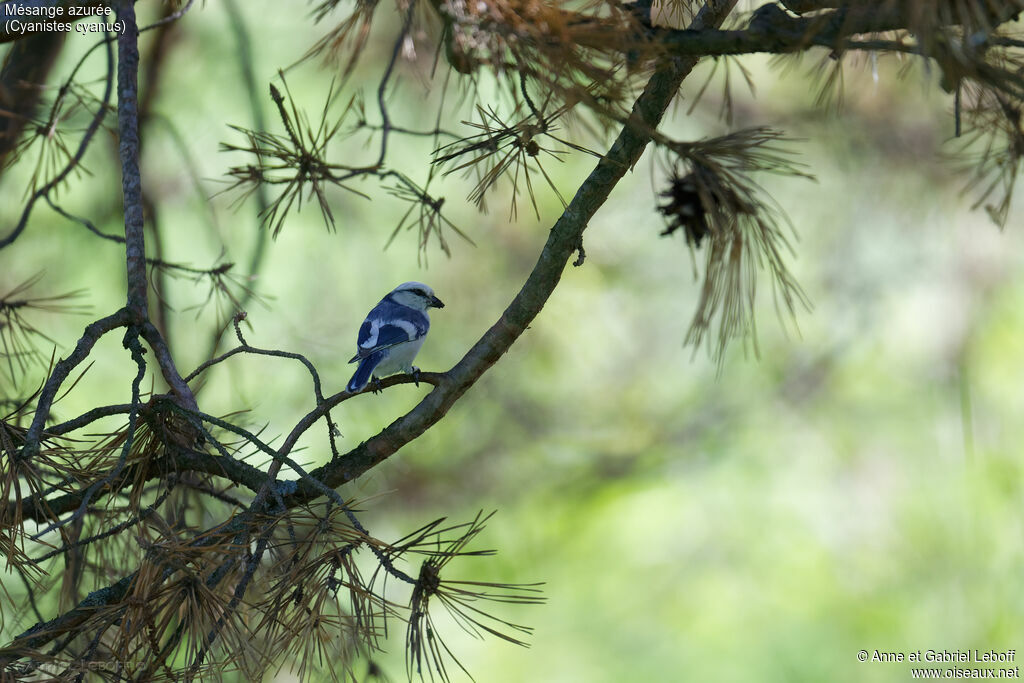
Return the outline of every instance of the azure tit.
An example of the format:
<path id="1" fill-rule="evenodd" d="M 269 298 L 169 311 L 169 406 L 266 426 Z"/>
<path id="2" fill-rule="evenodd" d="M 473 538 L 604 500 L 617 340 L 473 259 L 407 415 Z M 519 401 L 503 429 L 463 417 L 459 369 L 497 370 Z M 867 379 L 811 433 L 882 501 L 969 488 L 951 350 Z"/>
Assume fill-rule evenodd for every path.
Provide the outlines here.
<path id="1" fill-rule="evenodd" d="M 401 372 L 417 375 L 419 370 L 411 364 L 424 341 L 430 325 L 427 308 L 444 308 L 443 302 L 435 296 L 431 287 L 419 282 L 407 282 L 398 286 L 384 297 L 369 313 L 359 329 L 356 354 L 349 362 L 359 364 L 347 386 L 348 392 L 357 392 L 364 388 L 370 380 Z"/>

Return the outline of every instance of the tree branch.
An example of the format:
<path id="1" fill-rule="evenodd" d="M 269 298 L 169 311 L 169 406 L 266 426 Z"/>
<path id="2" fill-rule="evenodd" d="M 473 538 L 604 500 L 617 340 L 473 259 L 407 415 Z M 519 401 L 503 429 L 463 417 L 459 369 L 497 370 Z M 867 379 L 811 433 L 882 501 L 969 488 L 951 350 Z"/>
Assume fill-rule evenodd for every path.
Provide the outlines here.
<path id="1" fill-rule="evenodd" d="M 139 32 L 132 0 L 119 0 L 115 6 L 116 18 L 123 28 L 118 37 L 118 110 L 119 154 L 122 168 L 127 276 L 127 309 L 142 335 L 154 352 L 163 377 L 174 394 L 189 408 L 196 409 L 195 398 L 177 370 L 165 341 L 148 317 L 146 260 L 141 175 L 139 160 L 138 71 L 139 62 L 138 41 Z"/>
<path id="2" fill-rule="evenodd" d="M 653 29 L 655 39 L 673 55 L 725 56 L 758 53 L 772 53 L 779 54 L 801 51 L 813 46 L 824 47 L 839 51 L 847 47 L 865 47 L 876 50 L 877 44 L 847 45 L 847 38 L 861 34 L 914 29 L 914 19 L 893 3 L 860 3 L 851 8 L 846 6 L 809 17 L 791 17 L 773 3 L 762 6 L 756 11 L 746 29 L 725 31 L 710 28 L 675 30 Z M 992 16 L 993 25 L 1001 24 L 1013 18 L 1015 11 L 1008 10 Z"/>
<path id="3" fill-rule="evenodd" d="M 115 5 L 116 19 L 124 28 L 118 35 L 118 114 L 119 154 L 122 171 L 127 270 L 127 308 L 137 324 L 148 319 L 147 290 L 141 173 L 139 164 L 138 101 L 138 28 L 135 17 L 134 4 L 129 0 L 120 0 Z"/>

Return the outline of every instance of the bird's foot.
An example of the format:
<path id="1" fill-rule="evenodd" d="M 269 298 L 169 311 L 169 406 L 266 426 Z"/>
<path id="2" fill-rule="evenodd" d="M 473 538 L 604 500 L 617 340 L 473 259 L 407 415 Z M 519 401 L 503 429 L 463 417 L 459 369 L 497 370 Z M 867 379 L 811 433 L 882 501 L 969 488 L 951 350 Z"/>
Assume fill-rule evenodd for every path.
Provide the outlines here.
<path id="1" fill-rule="evenodd" d="M 380 394 L 382 391 L 381 381 L 379 377 L 373 376 L 371 382 L 371 389 L 372 393 L 376 394 Z"/>
<path id="2" fill-rule="evenodd" d="M 417 366 L 412 366 L 411 375 L 413 379 L 416 386 L 419 387 L 420 370 Z"/>

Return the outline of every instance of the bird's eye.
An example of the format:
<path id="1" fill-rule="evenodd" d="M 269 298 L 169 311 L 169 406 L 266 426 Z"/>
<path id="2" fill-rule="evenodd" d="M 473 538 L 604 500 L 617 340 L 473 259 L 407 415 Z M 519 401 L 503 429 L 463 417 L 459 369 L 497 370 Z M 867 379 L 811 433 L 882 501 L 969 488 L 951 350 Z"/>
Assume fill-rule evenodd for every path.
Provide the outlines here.
<path id="1" fill-rule="evenodd" d="M 414 289 L 413 292 L 421 296 L 426 296 L 426 294 L 424 290 L 420 289 Z"/>

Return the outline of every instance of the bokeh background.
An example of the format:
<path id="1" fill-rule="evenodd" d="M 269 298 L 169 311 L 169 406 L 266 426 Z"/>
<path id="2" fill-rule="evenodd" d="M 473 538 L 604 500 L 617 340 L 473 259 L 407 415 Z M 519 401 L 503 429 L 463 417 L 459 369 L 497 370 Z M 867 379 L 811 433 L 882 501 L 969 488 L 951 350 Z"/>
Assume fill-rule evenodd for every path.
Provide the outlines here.
<path id="1" fill-rule="evenodd" d="M 567 272 L 549 304 L 519 343 L 426 435 L 342 492 L 365 501 L 364 523 L 381 538 L 397 538 L 438 516 L 466 522 L 480 510 L 498 510 L 477 543 L 499 555 L 455 563 L 451 576 L 516 583 L 544 581 L 547 604 L 494 610 L 534 629 L 528 651 L 494 639 L 475 641 L 449 622 L 444 639 L 479 681 L 900 681 L 910 679 L 909 663 L 858 663 L 857 651 L 1024 650 L 1024 506 L 1020 444 L 1024 433 L 1024 228 L 1017 208 L 1001 232 L 960 188 L 950 99 L 921 65 L 884 61 L 847 72 L 842 106 L 816 104 L 815 55 L 784 72 L 762 57 L 747 58 L 756 96 L 733 74 L 734 120 L 722 121 L 720 80 L 689 113 L 708 66 L 690 78 L 666 131 L 691 140 L 754 124 L 775 126 L 802 140 L 792 145 L 817 180 L 759 177 L 767 194 L 785 208 L 796 234 L 788 261 L 814 307 L 779 325 L 766 278 L 759 290 L 758 353 L 733 345 L 721 363 L 682 345 L 699 293 L 692 256 L 681 237 L 662 238 L 655 193 L 665 184 L 664 166 L 649 151 L 598 213 L 586 235 L 586 263 Z M 450 258 L 433 245 L 422 259 L 412 232 L 383 247 L 404 208 L 367 183 L 370 201 L 340 191 L 329 194 L 338 229 L 328 232 L 315 206 L 290 216 L 251 285 L 266 301 L 248 305 L 251 344 L 305 353 L 318 365 L 329 393 L 344 387 L 358 324 L 381 295 L 406 279 L 426 280 L 446 303 L 418 360 L 425 370 L 447 370 L 494 321 L 521 286 L 562 206 L 552 191 L 537 187 L 538 218 L 526 200 L 510 218 L 508 185 L 501 185 L 482 215 L 465 200 L 474 183 L 455 174 L 440 183 L 453 219 L 476 245 L 452 237 Z M 253 125 L 237 52 L 237 31 L 223 2 L 198 4 L 179 25 L 160 82 L 156 109 L 161 115 L 144 140 L 143 177 L 159 203 L 164 258 L 206 268 L 220 258 L 245 266 L 261 237 L 252 199 L 233 207 L 223 173 L 248 158 L 218 151 L 221 142 L 244 142 L 227 124 Z M 114 310 L 123 296 L 121 251 L 40 205 L 17 247 L 0 252 L 0 292 L 45 269 L 45 293 L 81 289 L 94 317 Z M 246 409 L 269 438 L 281 434 L 313 405 L 308 376 L 295 362 L 239 357 L 213 372 L 199 399 L 210 414 Z M 239 2 L 253 45 L 252 64 L 271 131 L 282 132 L 266 88 L 322 34 L 305 3 Z M 121 180 L 111 169 L 112 140 L 103 137 L 86 159 L 89 170 L 62 192 L 65 207 L 117 232 Z M 181 369 L 202 361 L 217 312 L 204 287 L 184 279 L 165 294 L 177 312 L 169 332 Z M 58 407 L 61 414 L 128 399 L 133 368 L 116 338 L 109 337 L 77 390 Z M 406 385 L 344 403 L 336 413 L 344 448 L 354 446 L 413 405 L 427 390 Z M 432 127 L 438 95 L 406 65 L 390 107 L 403 126 Z M 312 61 L 288 70 L 292 96 L 313 115 L 323 106 L 332 73 Z M 395 26 L 382 21 L 343 97 L 375 88 Z M 27 169 L 19 166 L 0 182 L 0 225 L 14 225 L 23 203 Z M 392 162 L 423 181 L 431 141 L 392 139 Z M 33 316 L 65 354 L 90 317 Z M 594 163 L 578 153 L 546 167 L 568 198 Z M 396 623 L 380 666 L 396 680 L 404 677 L 401 624 Z M 73 35 L 55 75 L 64 75 L 93 40 Z M 327 459 L 322 431 L 316 431 L 300 455 L 312 465 Z M 337 154 L 376 156 L 360 139 Z M 98 79 L 105 59 L 97 50 L 85 66 Z M 434 60 L 425 41 L 416 56 L 420 68 Z M 287 663 L 267 680 L 293 680 Z M 157 3 L 139 3 L 152 20 Z"/>

